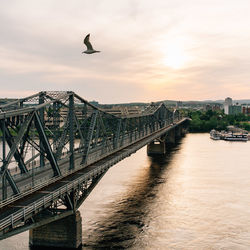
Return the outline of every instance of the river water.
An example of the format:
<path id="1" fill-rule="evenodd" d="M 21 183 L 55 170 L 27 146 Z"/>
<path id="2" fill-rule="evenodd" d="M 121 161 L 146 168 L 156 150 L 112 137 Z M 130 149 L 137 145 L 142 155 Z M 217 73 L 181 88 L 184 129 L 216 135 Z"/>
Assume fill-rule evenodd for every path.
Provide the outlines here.
<path id="1" fill-rule="evenodd" d="M 110 169 L 83 204 L 80 209 L 83 221 L 83 249 L 250 249 L 250 142 L 236 142 L 214 141 L 209 138 L 209 134 L 187 134 L 176 146 L 169 150 L 165 157 L 154 159 L 147 156 L 145 147 Z M 13 250 L 17 249 L 28 250 L 28 231 L 0 242 L 0 250 Z"/>

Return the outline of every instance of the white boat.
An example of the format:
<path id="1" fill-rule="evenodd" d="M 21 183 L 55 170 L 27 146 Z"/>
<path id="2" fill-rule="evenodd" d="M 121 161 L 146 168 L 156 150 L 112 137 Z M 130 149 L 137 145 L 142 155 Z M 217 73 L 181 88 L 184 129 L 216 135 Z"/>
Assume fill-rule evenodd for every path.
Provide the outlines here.
<path id="1" fill-rule="evenodd" d="M 238 134 L 234 133 L 229 133 L 231 134 L 227 134 L 224 138 L 224 140 L 229 141 L 248 141 L 248 135 L 246 134 L 242 134 L 236 133 Z"/>
<path id="2" fill-rule="evenodd" d="M 214 140 L 220 140 L 221 139 L 221 135 L 220 132 L 219 132 L 214 129 L 210 131 L 210 138 Z"/>

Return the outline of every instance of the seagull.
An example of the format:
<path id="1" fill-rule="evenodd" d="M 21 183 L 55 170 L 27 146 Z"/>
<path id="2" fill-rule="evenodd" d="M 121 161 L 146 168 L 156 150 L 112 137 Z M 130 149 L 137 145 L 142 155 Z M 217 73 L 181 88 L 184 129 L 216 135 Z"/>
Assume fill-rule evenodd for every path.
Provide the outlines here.
<path id="1" fill-rule="evenodd" d="M 85 37 L 84 42 L 85 46 L 86 44 L 87 50 L 82 52 L 83 53 L 87 54 L 91 54 L 96 53 L 101 51 L 94 50 L 90 42 L 89 41 L 90 34 L 89 34 Z"/>

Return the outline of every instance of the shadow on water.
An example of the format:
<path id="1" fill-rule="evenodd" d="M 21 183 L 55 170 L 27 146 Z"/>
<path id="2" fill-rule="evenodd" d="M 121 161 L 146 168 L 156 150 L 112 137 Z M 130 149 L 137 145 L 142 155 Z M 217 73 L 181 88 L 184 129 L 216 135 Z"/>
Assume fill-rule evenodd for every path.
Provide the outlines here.
<path id="1" fill-rule="evenodd" d="M 149 166 L 143 169 L 140 175 L 134 181 L 134 182 L 122 197 L 114 202 L 111 207 L 108 208 L 108 215 L 103 217 L 102 219 L 95 224 L 95 229 L 88 230 L 88 237 L 83 237 L 83 245 L 77 249 L 79 250 L 94 249 L 125 249 L 133 247 L 136 239 L 148 226 L 147 215 L 150 211 L 159 190 L 160 186 L 168 181 L 168 178 L 166 172 L 170 170 L 169 166 L 174 154 L 180 149 L 180 140 L 173 146 L 168 146 L 166 154 L 162 156 L 153 157 L 149 157 Z M 30 245 L 30 250 L 57 250 L 62 248 L 49 248 L 31 247 Z M 63 248 L 67 250 L 71 249 Z"/>
<path id="2" fill-rule="evenodd" d="M 168 148 L 166 155 L 155 157 L 149 157 L 150 161 L 150 166 L 143 171 L 141 175 L 137 177 L 135 181 L 123 197 L 118 200 L 109 208 L 107 216 L 96 224 L 96 229 L 92 230 L 88 232 L 88 238 L 83 238 L 83 249 L 125 249 L 133 246 L 135 239 L 148 227 L 147 216 L 157 195 L 160 185 L 167 182 L 167 176 L 166 171 L 169 171 L 169 163 L 176 151 L 178 151 L 180 147 L 180 141 L 174 146 Z"/>

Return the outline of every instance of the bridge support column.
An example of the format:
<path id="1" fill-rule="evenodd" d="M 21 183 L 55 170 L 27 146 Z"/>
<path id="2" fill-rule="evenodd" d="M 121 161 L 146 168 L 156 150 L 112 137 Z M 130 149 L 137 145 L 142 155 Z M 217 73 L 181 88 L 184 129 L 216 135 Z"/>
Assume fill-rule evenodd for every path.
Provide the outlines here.
<path id="1" fill-rule="evenodd" d="M 186 130 L 185 126 L 181 126 L 181 136 L 184 136 L 187 132 L 187 128 Z"/>
<path id="2" fill-rule="evenodd" d="M 187 132 L 186 128 L 184 127 L 186 126 L 181 125 L 175 128 L 175 136 L 176 138 L 180 138 L 184 136 Z"/>
<path id="3" fill-rule="evenodd" d="M 164 141 L 155 141 L 151 142 L 151 143 L 147 145 L 147 155 L 151 156 L 152 155 L 158 155 L 165 154 L 166 152 L 166 146 Z"/>
<path id="4" fill-rule="evenodd" d="M 177 139 L 181 137 L 182 135 L 181 134 L 181 130 L 182 130 L 181 126 L 179 126 L 175 128 L 175 136 Z"/>
<path id="5" fill-rule="evenodd" d="M 169 144 L 175 144 L 176 142 L 176 140 L 175 129 L 170 130 L 167 134 L 166 139 L 166 143 Z"/>
<path id="6" fill-rule="evenodd" d="M 58 220 L 31 230 L 29 236 L 29 242 L 32 247 L 51 247 L 51 248 L 55 247 L 65 249 L 77 249 L 82 243 L 82 221 L 81 216 L 79 211 L 75 211 L 77 212 L 74 214 Z"/>

